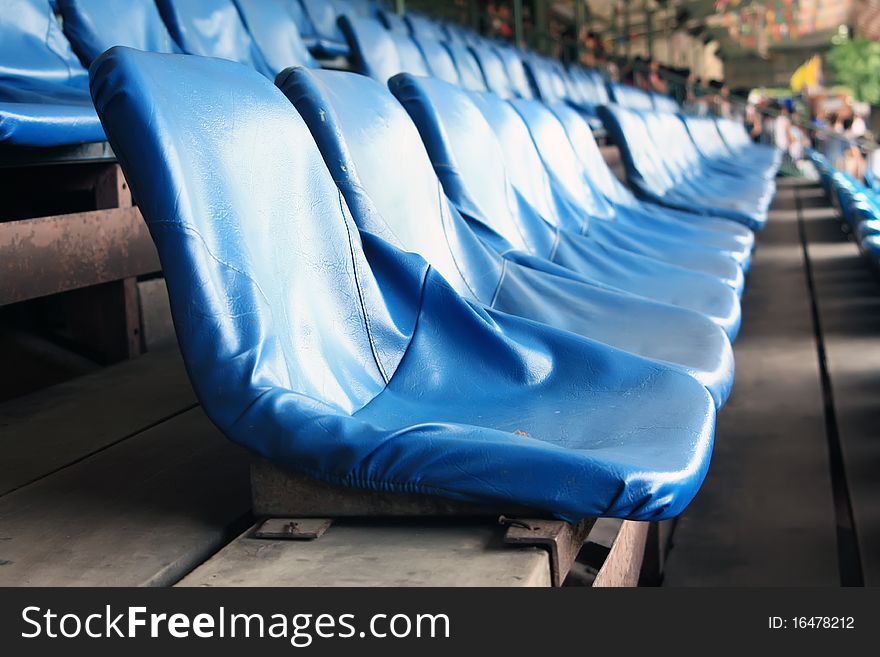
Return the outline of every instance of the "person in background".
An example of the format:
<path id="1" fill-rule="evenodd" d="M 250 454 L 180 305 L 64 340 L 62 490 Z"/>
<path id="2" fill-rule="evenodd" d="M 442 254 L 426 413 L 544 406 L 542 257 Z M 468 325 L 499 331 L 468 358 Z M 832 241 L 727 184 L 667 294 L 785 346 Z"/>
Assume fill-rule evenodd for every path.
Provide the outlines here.
<path id="1" fill-rule="evenodd" d="M 666 94 L 669 92 L 669 88 L 666 82 L 660 77 L 660 65 L 657 59 L 652 58 L 650 61 L 649 68 L 648 82 L 651 89 L 657 93 Z"/>
<path id="2" fill-rule="evenodd" d="M 785 154 L 790 154 L 791 138 L 791 122 L 789 109 L 783 104 L 778 105 L 779 112 L 773 122 L 773 144 Z"/>
<path id="3" fill-rule="evenodd" d="M 749 135 L 752 141 L 760 144 L 763 130 L 763 119 L 754 102 L 748 102 L 746 109 L 745 123 Z"/>

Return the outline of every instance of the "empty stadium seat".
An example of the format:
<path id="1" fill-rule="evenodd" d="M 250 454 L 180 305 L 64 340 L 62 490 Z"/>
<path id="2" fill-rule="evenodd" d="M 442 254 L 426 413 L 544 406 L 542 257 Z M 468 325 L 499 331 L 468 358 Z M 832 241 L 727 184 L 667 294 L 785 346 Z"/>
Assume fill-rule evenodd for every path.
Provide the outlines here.
<path id="1" fill-rule="evenodd" d="M 0 112 L 0 144 L 18 147 L 51 147 L 103 141 L 104 133 L 89 96 L 87 87 L 88 77 L 58 25 L 48 0 L 0 0 Z"/>
<path id="2" fill-rule="evenodd" d="M 673 114 L 664 119 L 658 114 L 628 109 L 612 104 L 600 107 L 599 112 L 605 126 L 620 151 L 629 181 L 638 194 L 647 200 L 690 212 L 738 221 L 753 229 L 761 229 L 766 222 L 769 204 L 772 197 L 772 181 L 749 179 L 747 167 L 742 169 L 743 177 L 707 175 L 688 154 L 694 148 L 686 129 Z"/>
<path id="3" fill-rule="evenodd" d="M 740 248 L 735 241 L 723 246 L 716 244 L 721 237 L 706 231 L 689 230 L 686 236 L 665 231 L 662 226 L 636 226 L 617 223 L 615 207 L 592 186 L 589 176 L 582 166 L 562 125 L 549 108 L 538 102 L 518 99 L 512 103 L 528 127 L 547 169 L 556 192 L 572 210 L 573 224 L 570 229 L 606 243 L 660 260 L 712 275 L 726 282 L 740 294 L 743 288 L 743 273 L 737 261 L 748 256 L 748 251 Z"/>
<path id="4" fill-rule="evenodd" d="M 727 397 L 733 377 L 732 351 L 722 329 L 698 313 L 654 302 L 555 274 L 553 266 L 516 261 L 487 248 L 443 194 L 422 140 L 408 116 L 384 86 L 340 72 L 318 72 L 311 74 L 296 68 L 279 77 L 277 83 L 307 121 L 360 229 L 375 234 L 406 250 L 418 253 L 439 270 L 462 296 L 493 308 L 569 330 L 631 352 L 673 365 L 705 384 L 719 407 Z M 483 153 L 475 167 L 491 154 Z"/>
<path id="5" fill-rule="evenodd" d="M 186 53 L 209 57 L 215 57 L 239 62 L 256 70 L 272 80 L 278 72 L 269 65 L 243 23 L 233 0 L 156 0 L 162 16 L 173 38 Z"/>
<path id="6" fill-rule="evenodd" d="M 378 19 L 344 14 L 340 18 L 340 26 L 350 46 L 353 66 L 359 72 L 384 83 L 390 77 L 402 71 L 407 71 L 417 75 L 430 75 L 428 69 L 420 50 L 408 35 L 392 32 L 386 29 Z"/>
<path id="7" fill-rule="evenodd" d="M 346 56 L 350 55 L 349 47 L 343 34 L 338 24 L 339 13 L 338 15 L 339 4 L 333 0 L 297 0 L 301 6 L 302 14 L 301 35 L 308 48 L 319 56 L 329 57 Z"/>
<path id="8" fill-rule="evenodd" d="M 455 64 L 458 74 L 461 87 L 469 90 L 480 91 L 485 91 L 487 88 L 486 82 L 481 70 L 479 64 L 473 54 L 465 44 L 456 42 L 448 42 L 444 44 L 451 56 Z"/>
<path id="9" fill-rule="evenodd" d="M 160 15 L 154 0 L 57 0 L 57 5 L 63 19 L 63 29 L 75 52 L 86 66 L 112 46 L 122 45 L 153 52 L 176 53 L 182 52 L 169 33 Z"/>
<path id="10" fill-rule="evenodd" d="M 502 98 L 508 99 L 514 97 L 515 93 L 504 64 L 497 52 L 487 42 L 472 47 L 471 51 L 474 55 L 481 69 L 488 90 Z"/>
<path id="11" fill-rule="evenodd" d="M 283 94 L 250 68 L 222 60 L 113 48 L 91 67 L 95 103 L 156 243 L 167 282 L 179 341 L 194 388 L 206 413 L 232 439 L 284 467 L 331 483 L 391 492 L 424 493 L 475 502 L 532 507 L 568 519 L 606 515 L 645 520 L 677 516 L 692 499 L 707 472 L 712 443 L 715 407 L 705 388 L 690 377 L 665 366 L 550 327 L 468 303 L 420 256 L 403 252 L 368 232 L 360 233 L 305 124 Z"/>
<path id="12" fill-rule="evenodd" d="M 582 116 L 565 103 L 554 103 L 550 108 L 563 125 L 576 153 L 589 177 L 591 182 L 615 207 L 618 220 L 641 227 L 656 226 L 687 238 L 694 229 L 704 236 L 708 230 L 719 237 L 718 245 L 742 254 L 740 261 L 744 269 L 748 269 L 749 259 L 746 254 L 750 253 L 754 246 L 754 233 L 744 225 L 724 219 L 708 217 L 680 211 L 641 201 L 625 186 L 616 177 L 603 157 L 593 136 Z"/>
<path id="13" fill-rule="evenodd" d="M 425 39 L 414 36 L 413 39 L 416 43 L 421 51 L 433 76 L 453 84 L 460 85 L 461 81 L 456 65 L 448 49 L 439 41 L 432 39 Z"/>
<path id="14" fill-rule="evenodd" d="M 259 49 L 271 70 L 278 72 L 288 67 L 299 65 L 313 67 L 318 65 L 301 38 L 298 27 L 288 8 L 289 0 L 234 0 L 247 29 L 257 44 Z"/>
<path id="15" fill-rule="evenodd" d="M 505 67 L 508 79 L 514 92 L 517 97 L 526 98 L 534 98 L 534 93 L 525 68 L 522 57 L 523 52 L 512 46 L 496 44 L 495 48 Z"/>
<path id="16" fill-rule="evenodd" d="M 558 265 L 573 278 L 597 283 L 661 302 L 697 311 L 712 318 L 733 337 L 738 330 L 740 315 L 737 293 L 723 282 L 713 277 L 632 253 L 564 230 L 548 176 L 526 126 L 511 105 L 490 94 L 469 94 L 437 80 L 419 80 L 405 76 L 392 78 L 391 89 L 407 109 L 423 138 L 437 174 L 450 201 L 475 227 L 487 226 L 504 238 L 504 243 L 490 242 L 497 248 L 523 250 L 544 261 Z M 485 119 L 475 121 L 474 101 L 483 112 Z M 461 154 L 451 163 L 447 153 Z"/>

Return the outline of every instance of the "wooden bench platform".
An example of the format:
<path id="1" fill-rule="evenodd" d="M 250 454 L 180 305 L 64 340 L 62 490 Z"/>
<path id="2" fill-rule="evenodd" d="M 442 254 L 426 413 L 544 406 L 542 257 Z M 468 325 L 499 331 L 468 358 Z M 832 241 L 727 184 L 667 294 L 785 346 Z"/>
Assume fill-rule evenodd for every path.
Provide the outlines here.
<path id="1" fill-rule="evenodd" d="M 190 388 L 178 352 L 154 352 L 0 406 L 1 447 L 10 457 L 0 462 L 0 586 L 73 585 L 295 586 L 372 585 L 547 586 L 551 582 L 549 553 L 541 548 L 504 545 L 504 531 L 495 518 L 338 520 L 321 538 L 311 541 L 254 539 L 249 482 L 250 455 L 224 438 L 201 411 Z M 646 523 L 597 522 L 589 538 L 594 542 L 590 562 L 581 565 L 590 574 L 578 580 L 589 585 L 634 585 L 638 579 L 647 527 Z"/>

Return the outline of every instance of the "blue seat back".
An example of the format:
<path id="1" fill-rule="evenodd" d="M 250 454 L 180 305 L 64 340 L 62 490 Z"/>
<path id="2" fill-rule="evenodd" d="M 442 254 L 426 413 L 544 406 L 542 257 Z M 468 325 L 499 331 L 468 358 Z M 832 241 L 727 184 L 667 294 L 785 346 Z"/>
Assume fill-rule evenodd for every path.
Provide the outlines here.
<path id="1" fill-rule="evenodd" d="M 549 108 L 541 102 L 534 100 L 517 99 L 511 102 L 526 124 L 558 193 L 563 194 L 566 201 L 575 204 L 576 208 L 594 217 L 613 218 L 615 212 L 603 195 L 594 189 L 581 163 L 563 126 Z"/>
<path id="2" fill-rule="evenodd" d="M 250 67 L 267 77 L 273 78 L 277 72 L 270 67 L 243 23 L 233 0 L 157 0 L 157 4 L 164 20 L 173 38 L 186 53 L 235 61 Z"/>
<path id="3" fill-rule="evenodd" d="M 402 64 L 399 52 L 391 33 L 381 25 L 377 19 L 366 19 L 344 13 L 340 18 L 340 25 L 350 47 L 353 66 L 359 72 L 385 84 L 388 78 L 402 71 Z"/>
<path id="4" fill-rule="evenodd" d="M 632 204 L 634 199 L 631 193 L 616 177 L 607 164 L 603 156 L 588 124 L 576 110 L 564 103 L 555 103 L 549 107 L 558 120 L 562 123 L 576 153 L 594 186 L 611 201 L 617 203 Z"/>
<path id="5" fill-rule="evenodd" d="M 648 110 L 653 110 L 654 108 L 650 95 L 640 89 L 627 85 L 612 82 L 607 85 L 613 102 L 625 108 L 631 109 Z"/>
<path id="6" fill-rule="evenodd" d="M 470 48 L 477 60 L 488 88 L 492 92 L 502 98 L 507 99 L 511 98 L 515 95 L 504 65 L 500 57 L 488 41 Z"/>
<path id="7" fill-rule="evenodd" d="M 444 41 L 447 37 L 441 25 L 432 19 L 420 13 L 410 11 L 405 14 L 405 21 L 409 24 L 412 34 L 417 37 Z"/>
<path id="8" fill-rule="evenodd" d="M 472 220 L 483 224 L 502 237 L 514 248 L 528 250 L 529 246 L 519 225 L 517 197 L 507 176 L 503 151 L 495 135 L 468 92 L 436 79 L 418 79 L 403 74 L 392 79 L 388 86 L 409 114 L 416 126 L 447 196 L 461 212 Z"/>
<path id="9" fill-rule="evenodd" d="M 47 0 L 0 0 L 0 71 L 0 82 L 26 85 L 30 79 L 53 83 L 70 84 L 82 88 L 87 85 L 87 73 L 72 50 L 53 14 L 52 8 Z"/>
<path id="10" fill-rule="evenodd" d="M 659 161 L 658 154 L 650 133 L 638 114 L 614 104 L 602 105 L 599 112 L 606 129 L 619 149 L 630 182 L 659 196 L 663 195 L 675 186 L 675 182 L 663 165 Z"/>
<path id="11" fill-rule="evenodd" d="M 497 44 L 495 49 L 503 63 L 514 94 L 518 97 L 525 98 L 534 98 L 534 93 L 523 63 L 522 52 L 515 47 Z"/>
<path id="12" fill-rule="evenodd" d="M 159 13 L 154 0 L 57 0 L 57 6 L 63 18 L 63 29 L 75 51 L 82 61 L 89 63 L 112 46 L 121 45 L 154 52 L 172 53 L 181 51 L 170 35 Z"/>
<path id="13" fill-rule="evenodd" d="M 332 0 L 300 0 L 304 13 L 312 27 L 315 37 L 321 49 L 331 54 L 347 54 L 346 41 L 338 23 L 340 6 Z"/>
<path id="14" fill-rule="evenodd" d="M 501 267 L 496 256 L 480 243 L 458 213 L 450 207 L 418 132 L 405 111 L 384 85 L 365 77 L 345 72 L 296 69 L 279 78 L 278 84 L 304 117 L 360 228 L 375 234 L 407 251 L 420 253 L 463 297 L 490 303 L 501 277 Z"/>
<path id="15" fill-rule="evenodd" d="M 250 443 L 292 440 L 289 434 L 253 436 L 237 420 L 270 388 L 286 391 L 275 403 L 286 404 L 289 422 L 306 421 L 307 413 L 356 412 L 377 396 L 395 371 L 412 337 L 425 265 L 419 258 L 401 256 L 392 278 L 382 281 L 365 257 L 359 235 L 347 207 L 301 117 L 277 88 L 253 71 L 218 59 L 157 54 L 117 48 L 98 59 L 92 73 L 95 103 L 157 246 L 168 286 L 177 335 L 196 390 L 210 417 L 235 438 Z"/>
<path id="16" fill-rule="evenodd" d="M 414 36 L 413 39 L 420 49 L 433 76 L 454 84 L 460 84 L 460 80 L 458 71 L 450 53 L 442 43 L 433 39 L 419 38 Z"/>
<path id="17" fill-rule="evenodd" d="M 300 66 L 316 67 L 317 63 L 306 47 L 300 35 L 298 26 L 289 10 L 289 3 L 285 0 L 234 0 L 236 5 L 248 31 L 255 41 L 270 68 L 277 72 L 291 66 Z"/>
<path id="18" fill-rule="evenodd" d="M 462 87 L 469 90 L 478 91 L 484 91 L 487 89 L 484 77 L 477 61 L 473 54 L 466 45 L 459 43 L 449 42 L 444 44 L 450 54 L 458 72 L 459 80 Z"/>

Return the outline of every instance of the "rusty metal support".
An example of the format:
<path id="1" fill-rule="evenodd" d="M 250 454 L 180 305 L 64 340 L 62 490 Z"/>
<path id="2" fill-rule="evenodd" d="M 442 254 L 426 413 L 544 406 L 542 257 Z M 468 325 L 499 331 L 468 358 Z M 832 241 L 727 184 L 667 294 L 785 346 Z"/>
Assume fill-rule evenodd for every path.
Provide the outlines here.
<path id="1" fill-rule="evenodd" d="M 508 544 L 520 546 L 529 545 L 547 548 L 550 558 L 551 582 L 554 587 L 561 586 L 581 548 L 586 541 L 596 519 L 585 519 L 574 525 L 561 520 L 513 518 L 500 516 L 499 523 L 508 527 L 503 541 Z"/>

